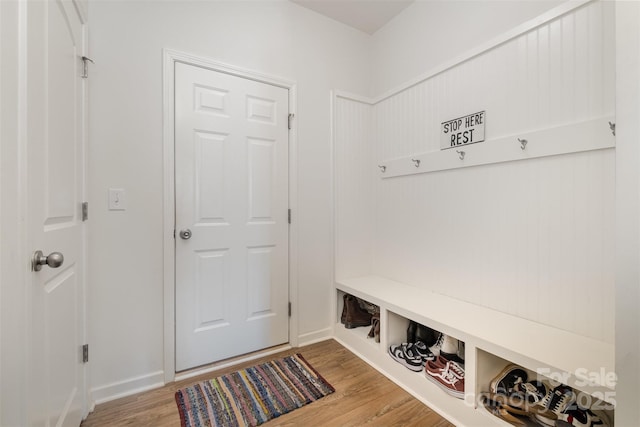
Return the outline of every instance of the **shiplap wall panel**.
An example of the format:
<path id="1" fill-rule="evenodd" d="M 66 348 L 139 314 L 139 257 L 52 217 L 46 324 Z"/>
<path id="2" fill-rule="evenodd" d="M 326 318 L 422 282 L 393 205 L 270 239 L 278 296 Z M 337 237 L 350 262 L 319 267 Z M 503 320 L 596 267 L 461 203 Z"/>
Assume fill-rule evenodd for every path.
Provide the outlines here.
<path id="1" fill-rule="evenodd" d="M 338 96 L 334 100 L 334 147 L 335 211 L 335 233 L 340 237 L 336 242 L 335 270 L 337 279 L 362 276 L 370 273 L 373 247 L 373 193 L 373 142 L 371 138 L 372 105 Z"/>
<path id="2" fill-rule="evenodd" d="M 594 151 L 384 179 L 373 173 L 375 235 L 372 273 L 605 341 L 613 342 L 613 296 L 614 149 Z M 440 150 L 440 122 L 480 110 L 487 110 L 486 139 L 503 137 L 607 116 L 614 114 L 614 25 L 611 3 L 593 2 L 532 30 L 373 105 L 372 127 L 375 144 L 372 165 L 391 159 Z"/>
<path id="3" fill-rule="evenodd" d="M 418 175 L 386 181 L 379 189 L 377 230 L 378 243 L 373 266 L 374 273 L 529 319 L 605 340 L 612 330 L 613 299 L 611 294 L 613 261 L 611 253 L 613 186 L 613 150 L 592 152 Z"/>

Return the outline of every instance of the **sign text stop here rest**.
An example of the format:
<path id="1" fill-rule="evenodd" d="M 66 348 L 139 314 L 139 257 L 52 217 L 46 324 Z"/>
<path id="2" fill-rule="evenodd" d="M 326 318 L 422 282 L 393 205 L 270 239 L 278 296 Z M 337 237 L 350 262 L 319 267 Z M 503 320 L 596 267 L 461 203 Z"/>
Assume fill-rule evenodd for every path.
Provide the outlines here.
<path id="1" fill-rule="evenodd" d="M 481 142 L 485 140 L 485 111 L 471 114 L 462 117 L 447 121 L 442 123 L 441 136 L 441 149 L 446 149 Z"/>

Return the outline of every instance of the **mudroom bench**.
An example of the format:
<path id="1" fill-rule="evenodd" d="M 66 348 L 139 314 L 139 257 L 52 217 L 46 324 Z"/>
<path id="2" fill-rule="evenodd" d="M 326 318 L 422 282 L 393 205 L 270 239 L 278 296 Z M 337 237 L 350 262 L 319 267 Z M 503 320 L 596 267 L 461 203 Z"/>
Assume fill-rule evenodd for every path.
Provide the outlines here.
<path id="1" fill-rule="evenodd" d="M 614 351 L 613 345 L 433 292 L 376 276 L 367 276 L 338 280 L 335 287 L 336 309 L 334 325 L 334 335 L 338 341 L 397 384 L 456 425 L 509 425 L 485 411 L 476 397 L 488 389 L 490 381 L 509 363 L 517 364 L 530 372 L 531 377 L 545 378 L 552 383 L 563 383 L 586 394 L 594 401 L 602 400 L 608 406 L 615 406 Z M 406 341 L 406 331 L 410 319 L 465 342 L 465 396 L 463 400 L 451 397 L 425 378 L 425 374 L 412 372 L 394 361 L 387 353 L 388 346 Z M 340 322 L 344 294 L 350 294 L 380 307 L 380 344 L 367 337 L 368 328 L 346 329 Z"/>

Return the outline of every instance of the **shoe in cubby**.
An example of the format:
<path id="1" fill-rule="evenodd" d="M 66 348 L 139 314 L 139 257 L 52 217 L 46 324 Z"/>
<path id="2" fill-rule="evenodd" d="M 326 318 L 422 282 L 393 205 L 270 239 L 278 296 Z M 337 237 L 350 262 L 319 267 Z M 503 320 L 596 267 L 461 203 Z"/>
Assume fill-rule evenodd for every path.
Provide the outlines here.
<path id="1" fill-rule="evenodd" d="M 452 396 L 460 399 L 464 399 L 464 380 L 465 374 L 464 369 L 461 365 L 454 361 L 443 359 L 447 361 L 445 362 L 441 359 L 437 359 L 438 362 L 434 361 L 427 361 L 425 364 L 425 374 L 426 378 L 434 383 L 444 391 Z M 445 363 L 443 367 L 442 363 Z"/>
<path id="2" fill-rule="evenodd" d="M 371 328 L 367 336 L 367 338 L 373 338 L 376 343 L 380 343 L 380 313 L 376 313 L 372 315 L 371 324 Z"/>
<path id="3" fill-rule="evenodd" d="M 557 418 L 557 414 L 550 410 L 546 409 L 542 406 L 542 401 L 549 393 L 549 389 L 543 382 L 536 380 L 528 381 L 528 372 L 519 366 L 514 364 L 508 364 L 490 383 L 490 392 L 487 394 L 489 398 L 498 402 L 506 409 L 511 409 L 511 414 L 521 415 L 534 416 L 534 413 L 551 422 Z"/>
<path id="4" fill-rule="evenodd" d="M 509 364 L 490 382 L 490 392 L 510 396 L 519 384 L 527 383 L 528 378 L 528 372 L 516 364 Z"/>
<path id="5" fill-rule="evenodd" d="M 604 417 L 601 418 L 589 409 L 580 407 L 576 405 L 571 407 L 558 416 L 558 420 L 555 426 L 562 427 L 609 427 L 609 424 L 603 420 Z"/>
<path id="6" fill-rule="evenodd" d="M 424 363 L 421 353 L 417 349 L 414 343 L 403 343 L 399 345 L 391 345 L 388 350 L 389 355 L 397 362 L 404 366 L 411 371 L 418 372 L 422 371 Z"/>
<path id="7" fill-rule="evenodd" d="M 459 364 L 464 364 L 464 358 L 459 356 L 461 344 L 461 341 L 446 334 L 440 333 L 439 337 L 434 345 L 430 347 L 431 352 L 436 355 L 440 355 L 445 358 L 456 362 Z M 463 348 L 462 353 L 465 352 Z"/>
<path id="8" fill-rule="evenodd" d="M 543 399 L 537 404 L 531 407 L 530 409 L 536 420 L 546 426 L 555 426 L 556 422 L 560 415 L 571 408 L 576 403 L 576 396 L 571 387 L 562 384 L 549 390 Z"/>
<path id="9" fill-rule="evenodd" d="M 410 320 L 409 325 L 407 329 L 407 343 L 415 343 L 419 341 L 423 342 L 429 347 L 433 346 L 439 340 L 440 333 L 429 327 L 418 323 L 414 321 Z"/>
<path id="10" fill-rule="evenodd" d="M 361 308 L 357 298 L 353 295 L 345 294 L 343 298 L 344 303 L 343 312 L 341 316 L 341 321 L 344 320 L 345 328 L 350 329 L 365 326 L 370 326 L 371 324 L 372 315 L 367 311 Z"/>

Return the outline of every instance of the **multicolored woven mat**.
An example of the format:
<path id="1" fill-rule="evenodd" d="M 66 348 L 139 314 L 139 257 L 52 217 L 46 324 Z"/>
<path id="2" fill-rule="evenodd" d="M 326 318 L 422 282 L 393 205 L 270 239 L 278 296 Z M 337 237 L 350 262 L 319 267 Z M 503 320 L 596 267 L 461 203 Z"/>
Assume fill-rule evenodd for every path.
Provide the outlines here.
<path id="1" fill-rule="evenodd" d="M 335 391 L 300 354 L 291 356 L 258 365 L 178 390 L 175 397 L 183 427 L 233 427 L 256 426 L 315 401 Z"/>

